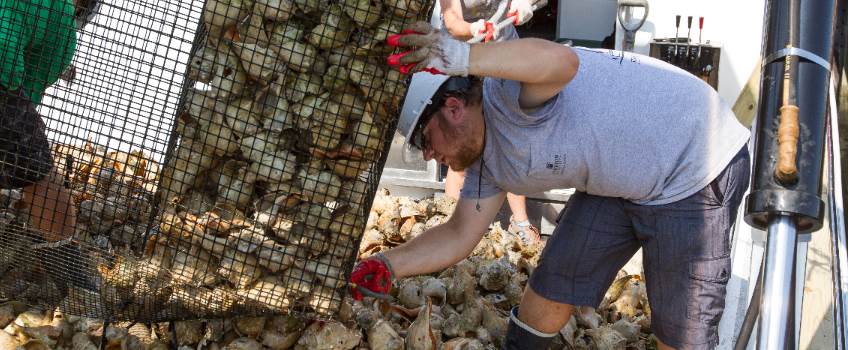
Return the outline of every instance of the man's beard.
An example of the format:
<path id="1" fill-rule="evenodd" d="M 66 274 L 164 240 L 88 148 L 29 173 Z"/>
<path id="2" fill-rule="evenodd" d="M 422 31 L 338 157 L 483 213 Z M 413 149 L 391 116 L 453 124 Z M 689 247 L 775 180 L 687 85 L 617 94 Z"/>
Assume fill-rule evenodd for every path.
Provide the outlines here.
<path id="1" fill-rule="evenodd" d="M 440 113 L 437 117 L 441 118 L 439 126 L 443 134 L 458 143 L 454 146 L 458 151 L 456 156 L 449 160 L 448 164 L 453 171 L 463 171 L 470 165 L 474 164 L 481 155 L 483 146 L 476 143 L 476 139 L 473 135 L 468 125 L 461 125 L 454 127 L 448 127 L 449 124 Z"/>
<path id="2" fill-rule="evenodd" d="M 458 147 L 459 149 L 458 155 L 453 159 L 452 159 L 450 165 L 449 163 L 450 168 L 456 171 L 464 171 L 468 167 L 476 162 L 480 156 L 481 152 L 478 146 L 476 151 L 471 142 L 466 142 Z"/>

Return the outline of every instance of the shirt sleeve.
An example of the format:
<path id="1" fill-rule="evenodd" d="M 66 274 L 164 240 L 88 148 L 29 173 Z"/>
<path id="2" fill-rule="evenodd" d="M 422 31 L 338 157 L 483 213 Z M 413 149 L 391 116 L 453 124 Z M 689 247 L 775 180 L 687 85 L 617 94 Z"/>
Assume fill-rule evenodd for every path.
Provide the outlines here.
<path id="1" fill-rule="evenodd" d="M 26 48 L 30 34 L 24 18 L 25 14 L 23 13 L 13 5 L 17 0 L 10 1 L 0 0 L 0 85 L 10 90 L 16 90 L 20 88 L 25 73 L 24 50 Z"/>
<path id="2" fill-rule="evenodd" d="M 532 126 L 553 117 L 558 114 L 562 92 L 552 97 L 542 105 L 532 110 L 525 110 L 520 107 L 519 100 L 521 89 L 521 83 L 517 81 L 494 78 L 484 78 L 484 103 L 486 107 L 494 112 L 489 114 L 496 117 L 509 118 L 508 122 L 517 124 L 521 126 Z"/>
<path id="3" fill-rule="evenodd" d="M 459 196 L 464 199 L 480 199 L 487 198 L 500 193 L 502 190 L 485 176 L 480 176 L 479 165 L 479 161 L 466 169 L 464 182 Z"/>

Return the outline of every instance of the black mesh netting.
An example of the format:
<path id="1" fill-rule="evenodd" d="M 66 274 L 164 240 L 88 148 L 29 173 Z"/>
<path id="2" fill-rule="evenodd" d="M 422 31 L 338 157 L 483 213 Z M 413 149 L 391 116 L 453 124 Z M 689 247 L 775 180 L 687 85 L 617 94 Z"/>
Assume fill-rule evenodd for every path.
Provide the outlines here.
<path id="1" fill-rule="evenodd" d="M 94 18 L 71 6 L 72 0 L 0 1 L 0 60 L 5 78 L 1 79 L 3 113 L 0 131 L 0 263 L 0 298 L 59 308 L 67 313 L 111 320 L 156 321 L 295 311 L 331 315 L 339 308 L 380 176 L 408 78 L 387 67 L 385 38 L 413 21 L 427 18 L 432 0 L 103 0 Z M 92 20 L 80 30 L 74 29 L 73 11 Z"/>

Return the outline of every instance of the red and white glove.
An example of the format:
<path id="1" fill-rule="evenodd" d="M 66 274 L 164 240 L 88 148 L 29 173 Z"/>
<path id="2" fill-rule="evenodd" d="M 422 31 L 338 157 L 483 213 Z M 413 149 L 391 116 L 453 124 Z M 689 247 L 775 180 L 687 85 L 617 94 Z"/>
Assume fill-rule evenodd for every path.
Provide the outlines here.
<path id="1" fill-rule="evenodd" d="M 389 56 L 387 61 L 390 66 L 397 67 L 404 73 L 409 73 L 421 71 L 426 71 L 436 74 L 443 74 L 455 76 L 468 76 L 470 44 L 455 39 L 445 31 L 436 29 L 426 22 L 416 22 L 411 25 L 400 34 L 388 36 L 387 45 L 411 49 L 407 51 Z"/>
<path id="2" fill-rule="evenodd" d="M 523 24 L 530 20 L 533 15 L 533 11 L 532 6 L 529 0 L 512 0 L 510 4 L 509 10 L 507 16 L 514 16 L 514 25 L 518 26 Z"/>
<path id="3" fill-rule="evenodd" d="M 475 22 L 471 23 L 469 28 L 472 35 L 472 41 L 477 42 L 488 42 L 496 38 L 496 32 L 492 23 L 482 19 Z"/>
<path id="4" fill-rule="evenodd" d="M 355 286 L 358 286 L 379 294 L 388 294 L 391 288 L 393 275 L 392 270 L 387 258 L 383 254 L 379 253 L 358 263 L 351 274 L 351 282 L 354 286 L 351 291 L 352 297 L 356 300 L 362 300 L 363 295 Z"/>

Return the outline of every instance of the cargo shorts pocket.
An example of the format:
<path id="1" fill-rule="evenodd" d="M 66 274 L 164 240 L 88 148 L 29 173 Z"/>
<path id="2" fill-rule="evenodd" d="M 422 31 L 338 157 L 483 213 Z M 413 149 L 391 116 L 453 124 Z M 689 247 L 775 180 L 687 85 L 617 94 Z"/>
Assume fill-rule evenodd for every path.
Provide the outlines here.
<path id="1" fill-rule="evenodd" d="M 725 304 L 726 287 L 730 277 L 731 265 L 731 259 L 729 255 L 716 258 L 692 260 L 689 264 L 689 305 L 687 313 L 688 318 L 711 326 L 719 323 Z"/>

